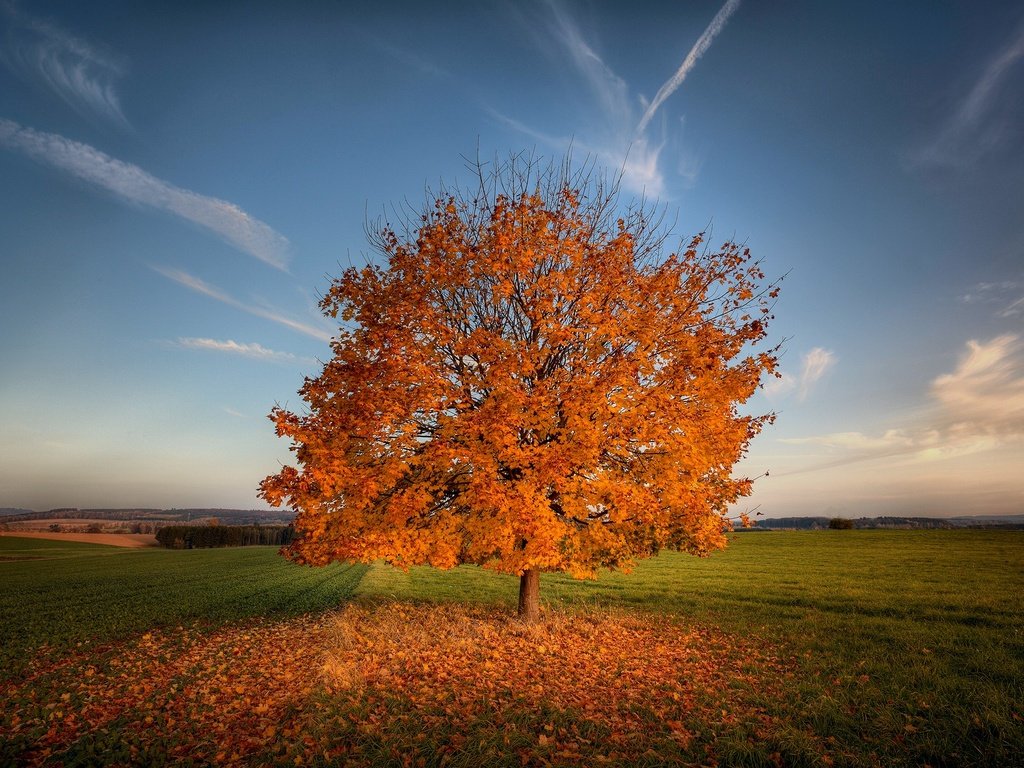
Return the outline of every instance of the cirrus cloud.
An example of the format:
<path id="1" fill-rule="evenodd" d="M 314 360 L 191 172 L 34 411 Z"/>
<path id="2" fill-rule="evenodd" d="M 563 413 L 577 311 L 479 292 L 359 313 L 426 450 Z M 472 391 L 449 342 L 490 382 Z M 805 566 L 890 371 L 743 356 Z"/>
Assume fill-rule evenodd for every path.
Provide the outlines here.
<path id="1" fill-rule="evenodd" d="M 988 59 L 980 76 L 955 110 L 948 115 L 935 136 L 910 154 L 912 164 L 925 167 L 968 168 L 986 154 L 1006 143 L 1008 137 L 1015 132 L 1012 128 L 1017 118 L 1011 111 L 1013 101 L 1009 96 L 1013 91 L 1012 74 L 1024 57 L 1024 23 L 1021 23 L 1011 38 Z"/>
<path id="2" fill-rule="evenodd" d="M 311 362 L 311 358 L 301 358 L 289 352 L 278 351 L 265 347 L 258 343 L 240 343 L 230 339 L 226 340 L 219 340 L 211 338 L 193 337 L 182 337 L 171 343 L 173 346 L 185 349 L 207 351 L 230 354 L 260 361 L 279 363 Z"/>
<path id="3" fill-rule="evenodd" d="M 764 385 L 765 391 L 769 398 L 776 398 L 788 395 L 796 391 L 798 400 L 805 400 L 828 371 L 834 367 L 838 360 L 835 353 L 822 347 L 815 347 L 802 355 L 800 373 L 795 375 L 783 372 L 781 378 L 769 379 Z"/>
<path id="4" fill-rule="evenodd" d="M 289 243 L 285 237 L 232 203 L 175 186 L 150 174 L 138 166 L 118 160 L 88 145 L 54 134 L 34 130 L 0 117 L 0 144 L 115 194 L 125 200 L 169 212 L 197 224 L 218 235 L 236 248 L 282 271 L 287 271 Z"/>
<path id="5" fill-rule="evenodd" d="M 99 49 L 96 45 L 66 31 L 47 21 L 28 15 L 11 4 L 2 3 L 0 9 L 12 25 L 8 35 L 8 43 L 0 52 L 0 59 L 13 71 L 28 80 L 38 80 L 68 105 L 85 117 L 99 117 L 122 128 L 130 128 L 130 124 L 124 115 L 115 85 L 125 72 L 125 64 L 116 57 Z"/>
<path id="6" fill-rule="evenodd" d="M 291 318 L 274 308 L 243 302 L 216 287 L 209 284 L 197 277 L 181 270 L 155 265 L 151 268 L 159 274 L 195 292 L 252 315 L 266 319 L 303 334 L 322 341 L 331 341 L 332 335 L 326 328 L 313 326 Z"/>

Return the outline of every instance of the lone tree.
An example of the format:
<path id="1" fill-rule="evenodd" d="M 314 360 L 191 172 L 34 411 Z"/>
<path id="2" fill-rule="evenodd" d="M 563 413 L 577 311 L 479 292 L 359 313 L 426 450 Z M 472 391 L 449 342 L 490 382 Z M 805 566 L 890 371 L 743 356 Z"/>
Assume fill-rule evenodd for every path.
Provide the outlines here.
<path id="1" fill-rule="evenodd" d="M 270 503 L 294 508 L 296 538 L 285 553 L 306 564 L 382 559 L 401 568 L 422 563 L 445 569 L 466 562 L 520 576 L 519 615 L 529 622 L 538 617 L 539 573 L 558 570 L 586 578 L 602 567 L 621 568 L 665 548 L 701 555 L 725 546 L 729 505 L 751 492 L 752 480 L 730 474 L 750 441 L 774 415 L 742 416 L 737 407 L 753 395 L 763 375 L 775 373 L 777 348 L 754 352 L 749 347 L 764 339 L 776 290 L 746 248 L 730 242 L 713 252 L 698 234 L 681 252 L 665 253 L 662 223 L 643 203 L 620 209 L 616 185 L 568 163 L 540 168 L 534 161 L 517 156 L 490 168 L 478 163 L 475 190 L 448 189 L 431 196 L 424 212 L 397 228 L 380 223 L 368 227 L 371 243 L 385 259 L 335 278 L 320 305 L 325 314 L 341 321 L 329 362 L 299 390 L 309 412 L 297 414 L 276 406 L 270 415 L 279 436 L 290 438 L 298 462 L 263 480 L 259 494 Z"/>

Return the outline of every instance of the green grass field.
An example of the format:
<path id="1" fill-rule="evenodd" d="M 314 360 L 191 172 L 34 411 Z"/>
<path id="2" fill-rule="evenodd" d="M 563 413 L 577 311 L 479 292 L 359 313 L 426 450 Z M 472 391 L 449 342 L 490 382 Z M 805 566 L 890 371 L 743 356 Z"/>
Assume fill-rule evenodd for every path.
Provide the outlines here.
<path id="1" fill-rule="evenodd" d="M 153 628 L 199 622 L 209 625 L 250 617 L 280 617 L 333 608 L 348 598 L 368 567 L 336 565 L 321 569 L 303 568 L 278 557 L 276 548 L 260 547 L 179 551 L 151 549 L 130 549 L 86 543 L 0 537 L 0 667 L 15 673 L 35 649 L 44 645 L 57 649 L 75 647 L 80 643 L 101 643 Z"/>
<path id="2" fill-rule="evenodd" d="M 767 714 L 761 727 L 746 721 L 702 730 L 700 739 L 713 741 L 713 757 L 721 765 L 1024 765 L 1024 531 L 823 531 L 736 534 L 728 549 L 704 560 L 669 553 L 640 563 L 632 574 L 602 574 L 598 580 L 582 582 L 558 575 L 542 576 L 541 596 L 550 614 L 606 612 L 611 608 L 691 626 L 711 627 L 783 658 L 790 672 L 783 678 L 743 684 L 746 703 Z M 44 646 L 50 655 L 85 644 L 113 643 L 159 626 L 170 631 L 185 622 L 204 631 L 251 617 L 284 618 L 353 602 L 363 606 L 455 604 L 512 612 L 518 581 L 470 566 L 445 573 L 422 567 L 404 573 L 381 565 L 308 569 L 288 564 L 268 548 L 192 551 L 116 551 L 106 547 L 0 538 L 0 644 L 7 675 L 14 675 Z M 507 754 L 415 746 L 405 754 L 385 738 L 355 729 L 345 738 L 358 741 L 364 760 L 404 766 L 409 755 L 419 754 L 423 765 L 581 764 L 571 752 Z M 637 764 L 701 764 L 705 752 L 650 753 Z M 339 702 L 319 693 L 321 737 L 328 710 Z M 578 716 L 547 713 L 569 730 L 581 728 Z M 284 752 L 268 748 L 255 763 L 283 761 Z M 401 720 L 401 704 L 390 703 L 392 717 Z M 341 723 L 354 720 L 348 711 L 334 713 Z"/>

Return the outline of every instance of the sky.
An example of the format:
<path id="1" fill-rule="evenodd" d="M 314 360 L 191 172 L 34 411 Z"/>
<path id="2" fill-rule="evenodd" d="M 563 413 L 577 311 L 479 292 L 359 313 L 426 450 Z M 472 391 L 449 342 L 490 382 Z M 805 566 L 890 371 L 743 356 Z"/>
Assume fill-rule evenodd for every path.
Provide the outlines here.
<path id="1" fill-rule="evenodd" d="M 786 275 L 770 337 L 783 342 L 782 379 L 770 381 L 745 408 L 778 417 L 753 443 L 738 471 L 758 478 L 753 496 L 737 507 L 767 516 L 1024 514 L 1024 7 L 1018 2 L 644 2 L 266 3 L 0 2 L 0 507 L 262 507 L 256 485 L 291 458 L 266 416 L 275 404 L 301 408 L 296 391 L 329 355 L 333 325 L 316 310 L 318 297 L 344 268 L 371 259 L 363 224 L 408 203 L 421 208 L 426 189 L 467 180 L 466 158 L 526 151 L 558 159 L 566 150 L 622 174 L 623 193 L 663 205 L 680 241 L 711 225 L 712 241 L 745 241 L 771 277 Z"/>

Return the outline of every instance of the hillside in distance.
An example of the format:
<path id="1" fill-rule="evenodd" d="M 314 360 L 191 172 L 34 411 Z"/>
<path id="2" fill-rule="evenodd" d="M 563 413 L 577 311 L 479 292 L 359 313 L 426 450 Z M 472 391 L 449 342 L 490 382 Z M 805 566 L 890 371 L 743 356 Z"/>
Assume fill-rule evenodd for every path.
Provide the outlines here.
<path id="1" fill-rule="evenodd" d="M 0 508 L 0 524 L 25 523 L 35 521 L 74 520 L 162 523 L 183 523 L 207 521 L 215 518 L 223 525 L 266 525 L 287 524 L 292 522 L 293 514 L 287 510 L 226 509 L 220 508 L 161 509 L 155 508 L 99 509 L 61 508 L 42 511 L 20 509 Z"/>
<path id="2" fill-rule="evenodd" d="M 294 515 L 288 510 L 273 510 L 210 508 L 165 509 L 153 508 L 62 508 L 40 511 L 17 508 L 0 508 L 0 525 L 19 523 L 23 525 L 38 521 L 104 521 L 129 523 L 174 524 L 201 523 L 216 519 L 221 525 L 286 525 L 292 522 Z M 946 518 L 915 516 L 885 516 L 848 518 L 856 529 L 944 529 L 967 528 L 1007 528 L 1024 529 L 1024 514 L 993 516 L 961 516 Z M 751 530 L 808 530 L 827 529 L 834 518 L 825 516 L 787 517 L 758 519 Z"/>

